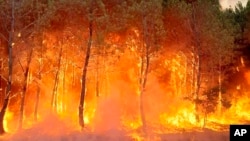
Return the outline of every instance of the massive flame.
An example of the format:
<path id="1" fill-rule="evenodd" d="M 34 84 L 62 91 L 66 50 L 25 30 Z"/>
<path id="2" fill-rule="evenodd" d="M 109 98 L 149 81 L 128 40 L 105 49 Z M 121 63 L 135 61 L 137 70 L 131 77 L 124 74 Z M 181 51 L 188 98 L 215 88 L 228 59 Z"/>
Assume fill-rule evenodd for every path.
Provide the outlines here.
<path id="1" fill-rule="evenodd" d="M 87 90 L 84 108 L 84 120 L 88 131 L 93 132 L 102 132 L 115 129 L 128 132 L 128 135 L 137 140 L 143 140 L 140 130 L 142 123 L 140 118 L 139 105 L 140 85 L 139 87 L 140 58 L 140 54 L 137 52 L 140 44 L 137 30 L 133 30 L 135 35 L 124 41 L 126 45 L 124 50 L 113 50 L 102 45 L 94 44 L 89 69 L 88 67 Z M 152 63 L 158 63 L 157 70 L 151 70 L 148 76 L 148 80 L 145 93 L 145 114 L 149 132 L 155 134 L 178 132 L 185 130 L 200 130 L 203 128 L 207 128 L 218 131 L 225 130 L 229 130 L 225 126 L 232 124 L 249 122 L 250 116 L 249 111 L 250 105 L 249 91 L 245 90 L 243 94 L 237 94 L 239 90 L 235 89 L 229 93 L 235 93 L 230 108 L 225 108 L 221 113 L 215 112 L 207 114 L 200 111 L 200 120 L 197 121 L 194 102 L 186 97 L 190 97 L 191 85 L 187 80 L 191 75 L 188 71 L 192 68 L 188 64 L 188 58 L 183 52 L 179 52 L 174 55 L 163 56 L 159 59 L 152 60 Z M 80 49 L 82 42 L 77 38 L 71 37 L 58 41 L 58 33 L 52 32 L 46 32 L 44 35 L 43 46 L 45 51 L 42 59 L 37 51 L 32 59 L 30 74 L 30 79 L 25 107 L 24 129 L 29 129 L 38 123 L 34 121 L 33 113 L 37 89 L 41 89 L 40 99 L 38 113 L 38 122 L 42 121 L 52 114 L 56 114 L 61 119 L 66 121 L 74 131 L 79 129 L 77 121 L 78 117 L 77 113 L 81 82 L 81 74 L 84 55 L 84 50 Z M 11 107 L 6 113 L 4 122 L 5 128 L 8 132 L 13 132 L 16 130 L 19 102 L 10 102 Z M 51 97 L 55 79 L 55 71 L 59 71 L 59 75 L 58 86 L 56 90 L 57 109 L 51 113 Z M 114 44 L 122 41 L 120 36 L 110 34 L 106 40 L 107 44 Z M 36 78 L 39 65 L 41 65 L 41 72 L 43 75 L 41 79 Z M 98 54 L 95 48 L 100 47 L 107 51 Z M 244 75 L 250 84 L 250 74 L 249 72 Z M 59 57 L 61 57 L 60 68 L 56 66 Z M 57 55 L 61 47 L 63 51 L 62 56 Z M 65 31 L 64 35 L 70 34 Z M 207 123 L 204 125 L 205 119 Z"/>

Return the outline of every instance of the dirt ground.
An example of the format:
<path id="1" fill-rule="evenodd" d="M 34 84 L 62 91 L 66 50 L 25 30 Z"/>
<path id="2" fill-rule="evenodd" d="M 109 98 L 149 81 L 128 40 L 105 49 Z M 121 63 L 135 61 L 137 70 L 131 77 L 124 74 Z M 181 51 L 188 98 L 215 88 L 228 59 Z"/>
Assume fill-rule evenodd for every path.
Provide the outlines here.
<path id="1" fill-rule="evenodd" d="M 78 131 L 69 133 L 61 134 L 50 134 L 46 132 L 39 131 L 39 130 L 35 132 L 30 130 L 26 130 L 12 135 L 10 134 L 5 135 L 0 138 L 1 141 L 139 141 L 139 140 L 128 136 L 126 133 L 119 131 L 109 131 L 105 133 L 99 133 L 101 134 L 93 133 L 88 133 L 80 132 Z M 206 130 L 202 132 L 192 132 L 174 133 L 162 134 L 154 135 L 154 137 L 150 137 L 146 140 L 144 139 L 141 141 L 195 141 L 229 141 L 229 133 L 227 132 L 217 132 L 209 130 Z"/>

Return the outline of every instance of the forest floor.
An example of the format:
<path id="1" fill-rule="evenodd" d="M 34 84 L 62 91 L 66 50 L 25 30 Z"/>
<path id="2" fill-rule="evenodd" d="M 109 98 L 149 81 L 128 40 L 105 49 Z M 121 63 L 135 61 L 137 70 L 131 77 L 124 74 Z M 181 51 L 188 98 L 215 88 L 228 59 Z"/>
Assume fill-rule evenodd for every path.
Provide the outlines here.
<path id="1" fill-rule="evenodd" d="M 51 134 L 43 132 L 39 130 L 34 133 L 34 131 L 28 130 L 24 130 L 24 131 L 14 134 L 7 134 L 1 137 L 0 138 L 1 141 L 143 141 L 146 139 L 142 139 L 134 138 L 129 136 L 125 133 L 121 131 L 115 130 L 109 131 L 105 133 L 97 133 L 83 132 L 77 131 L 69 133 L 61 134 Z M 150 137 L 145 141 L 229 141 L 229 133 L 227 132 L 219 132 L 208 130 L 201 132 L 194 131 L 196 132 L 171 133 L 170 133 L 154 135 L 154 137 Z M 50 128 L 47 129 L 50 130 Z"/>
<path id="2" fill-rule="evenodd" d="M 229 131 L 215 131 L 208 129 L 198 130 L 200 131 L 194 130 L 186 130 L 182 129 L 175 133 L 154 133 L 149 135 L 147 139 L 140 138 L 140 133 L 138 130 L 134 131 L 123 131 L 125 130 L 112 129 L 100 132 L 91 132 L 90 130 L 86 129 L 82 131 L 78 130 L 73 130 L 63 121 L 61 121 L 54 117 L 50 117 L 44 121 L 35 125 L 31 128 L 22 130 L 14 133 L 7 133 L 4 135 L 0 136 L 0 141 L 229 141 Z"/>

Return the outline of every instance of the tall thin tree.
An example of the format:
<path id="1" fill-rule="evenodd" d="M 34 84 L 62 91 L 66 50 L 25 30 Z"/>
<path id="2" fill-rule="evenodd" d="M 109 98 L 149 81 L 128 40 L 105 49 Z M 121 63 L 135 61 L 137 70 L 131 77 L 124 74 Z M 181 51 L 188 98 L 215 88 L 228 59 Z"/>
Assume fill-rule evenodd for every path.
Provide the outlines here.
<path id="1" fill-rule="evenodd" d="M 89 37 L 87 46 L 86 50 L 86 54 L 85 58 L 84 63 L 82 74 L 82 85 L 80 98 L 79 109 L 79 114 L 78 112 L 79 120 L 79 124 L 83 130 L 84 126 L 84 103 L 86 92 L 86 83 L 87 73 L 89 61 L 91 48 L 92 44 L 93 28 L 93 1 L 90 2 L 89 15 Z"/>
<path id="2" fill-rule="evenodd" d="M 1 134 L 5 133 L 4 124 L 3 125 L 4 119 L 4 118 L 9 102 L 11 92 L 12 82 L 13 63 L 13 55 L 12 50 L 13 52 L 14 39 L 14 35 L 15 17 L 15 0 L 12 0 L 11 3 L 11 13 L 10 30 L 8 36 L 7 46 L 8 52 L 8 73 L 7 84 L 7 88 L 5 92 L 5 97 L 2 108 L 1 107 L 0 116 L 0 134 Z"/>

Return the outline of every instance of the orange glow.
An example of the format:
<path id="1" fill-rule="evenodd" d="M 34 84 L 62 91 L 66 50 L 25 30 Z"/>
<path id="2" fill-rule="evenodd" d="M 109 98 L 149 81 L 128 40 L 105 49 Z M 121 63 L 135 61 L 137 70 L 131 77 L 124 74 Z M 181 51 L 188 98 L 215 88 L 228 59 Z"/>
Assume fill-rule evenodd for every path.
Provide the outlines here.
<path id="1" fill-rule="evenodd" d="M 123 59 L 119 60 L 120 66 L 115 66 L 113 65 L 107 66 L 106 71 L 99 75 L 102 84 L 99 91 L 102 93 L 100 97 L 95 97 L 95 80 L 95 69 L 89 72 L 89 80 L 86 98 L 86 102 L 84 106 L 84 120 L 87 127 L 94 131 L 102 128 L 106 129 L 107 124 L 110 122 L 117 122 L 109 128 L 117 127 L 127 131 L 133 131 L 141 127 L 142 125 L 139 114 L 138 101 L 140 94 L 137 75 L 141 66 L 140 61 L 136 53 L 135 41 L 131 40 L 131 51 L 127 50 L 123 55 Z M 190 101 L 184 99 L 185 95 L 181 95 L 185 92 L 191 91 L 184 80 L 186 79 L 188 69 L 185 65 L 186 58 L 181 55 L 177 55 L 171 59 L 166 58 L 164 61 L 164 66 L 170 66 L 170 80 L 169 85 L 165 88 L 160 86 L 161 85 L 153 74 L 148 77 L 148 86 L 146 93 L 148 96 L 147 100 L 149 111 L 146 115 L 149 121 L 150 126 L 154 126 L 155 132 L 177 132 L 178 130 L 183 128 L 191 130 L 203 127 L 203 121 L 196 121 L 195 110 L 194 104 Z M 81 81 L 80 76 L 81 69 L 75 68 L 74 85 L 72 84 L 73 78 L 72 74 L 73 64 L 66 69 L 67 74 L 69 75 L 63 76 L 62 70 L 60 70 L 60 79 L 65 78 L 67 93 L 63 95 L 63 84 L 60 82 L 57 90 L 57 114 L 64 119 L 70 119 L 76 128 L 78 119 L 77 113 L 80 85 Z M 223 115 L 218 116 L 214 113 L 208 115 L 206 127 L 211 129 L 220 131 L 222 129 L 217 127 L 212 123 L 224 125 L 235 123 L 241 123 L 242 120 L 249 119 L 250 115 L 248 111 L 250 107 L 249 103 L 250 99 L 246 96 L 237 98 L 229 109 L 223 111 Z M 42 80 L 38 83 L 41 89 L 42 88 L 39 118 L 40 121 L 47 116 L 50 108 L 50 103 L 44 101 L 49 101 L 51 97 L 54 78 L 53 74 L 49 74 L 44 76 Z M 26 114 L 24 120 L 24 128 L 31 128 L 34 123 L 32 114 Z M 11 132 L 8 123 L 13 121 L 13 115 L 11 111 L 7 111 L 4 124 L 8 132 Z M 138 132 L 133 132 L 128 135 L 138 141 L 144 140 L 143 138 Z M 109 70 L 113 70 L 115 68 L 121 69 L 116 72 L 108 72 Z M 53 57 L 52 52 L 48 52 L 48 56 Z M 77 58 L 72 57 L 70 62 L 73 62 Z M 249 78 L 250 73 L 246 73 L 246 77 Z M 152 104 L 153 100 L 157 101 L 157 104 Z M 239 90 L 241 86 L 237 86 L 237 90 Z M 104 85 L 108 91 L 104 90 Z M 29 91 L 33 91 L 32 87 Z M 111 57 L 107 59 L 114 59 Z M 48 44 L 53 42 L 47 42 Z M 172 91 L 169 91 L 170 87 Z M 75 65 L 80 65 L 80 63 Z M 69 87 L 74 87 L 73 89 Z"/>
<path id="2" fill-rule="evenodd" d="M 235 123 L 244 123 L 244 120 L 250 119 L 250 115 L 248 111 L 250 108 L 250 100 L 248 91 L 244 93 L 241 97 L 236 94 L 241 89 L 240 85 L 233 91 L 234 95 L 231 108 L 223 109 L 221 116 L 216 112 L 206 114 L 204 109 L 197 111 L 193 100 L 196 86 L 193 86 L 192 80 L 196 77 L 193 66 L 189 61 L 188 55 L 182 52 L 179 52 L 173 55 L 164 56 L 164 55 L 152 59 L 152 63 L 158 64 L 157 69 L 151 70 L 148 76 L 144 102 L 146 111 L 145 115 L 149 132 L 155 134 L 180 132 L 180 129 L 201 131 L 203 127 L 218 131 L 229 130 L 222 127 Z M 126 47 L 125 51 L 114 50 L 108 50 L 114 54 L 109 55 L 98 54 L 100 58 L 98 66 L 96 62 L 97 58 L 95 53 L 88 69 L 86 96 L 84 108 L 84 121 L 86 126 L 86 130 L 93 132 L 102 132 L 107 130 L 118 129 L 127 132 L 130 137 L 137 141 L 142 141 L 146 139 L 138 130 L 142 128 L 142 123 L 139 110 L 140 90 L 139 80 L 140 69 L 142 66 L 140 55 L 140 45 L 139 41 L 140 35 L 139 31 L 134 29 L 133 31 L 135 35 L 125 41 Z M 43 42 L 45 47 L 50 48 L 46 51 L 44 61 L 37 57 L 37 62 L 34 61 L 32 65 L 31 80 L 29 86 L 24 119 L 24 129 L 29 129 L 46 119 L 52 115 L 56 115 L 67 124 L 69 124 L 72 130 L 78 130 L 78 108 L 81 85 L 82 61 L 84 50 L 74 51 L 80 49 L 72 47 L 71 43 L 77 44 L 74 46 L 80 46 L 81 42 L 76 38 L 69 39 L 68 43 L 64 43 L 58 42 L 56 38 L 58 33 L 52 33 L 48 32 Z M 7 111 L 4 122 L 5 128 L 9 132 L 14 132 L 16 127 L 9 124 L 15 122 L 17 115 L 12 114 L 14 110 L 18 109 L 18 101 L 12 110 Z M 55 111 L 51 110 L 51 99 L 53 91 L 55 79 L 54 71 L 59 71 L 59 79 L 56 91 L 56 101 L 57 106 Z M 35 102 L 31 100 L 36 98 L 37 87 L 41 88 L 40 100 L 38 112 L 38 122 L 35 122 L 33 113 Z M 42 62 L 45 64 L 41 80 L 37 80 L 35 68 Z M 121 37 L 111 33 L 107 38 L 108 45 L 121 41 Z M 65 53 L 62 56 L 61 68 L 57 67 L 59 57 L 57 53 L 61 45 Z M 244 75 L 250 85 L 250 74 L 249 72 Z M 51 48 L 51 46 L 60 46 L 57 48 Z M 200 119 L 197 121 L 197 112 Z M 154 140 L 161 140 L 156 137 Z M 201 100 L 206 99 L 201 96 Z M 99 92 L 99 96 L 95 95 Z"/>
<path id="3" fill-rule="evenodd" d="M 250 71 L 249 71 L 245 73 L 245 77 L 247 81 L 248 84 L 250 84 Z"/>

